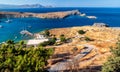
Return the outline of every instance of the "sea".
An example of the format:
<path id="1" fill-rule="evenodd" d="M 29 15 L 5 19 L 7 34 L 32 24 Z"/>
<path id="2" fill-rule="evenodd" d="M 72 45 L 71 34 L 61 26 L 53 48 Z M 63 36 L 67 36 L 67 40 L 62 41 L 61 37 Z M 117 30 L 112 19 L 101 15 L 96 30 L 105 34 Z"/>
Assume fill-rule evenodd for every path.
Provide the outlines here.
<path id="1" fill-rule="evenodd" d="M 77 16 L 78 15 L 74 16 L 70 16 L 63 19 L 49 19 L 33 18 L 34 17 L 26 18 L 9 18 L 11 20 L 13 20 L 9 23 L 4 22 L 8 20 L 9 19 L 8 18 L 4 18 L 0 19 L 0 26 L 3 26 L 3 28 L 0 28 L 0 42 L 4 42 L 8 40 L 13 40 L 17 42 L 17 41 L 22 40 L 26 40 L 30 38 L 28 37 L 26 37 L 20 34 L 21 31 L 25 29 L 32 33 L 35 33 L 40 32 L 47 29 L 60 28 L 67 27 L 82 26 L 89 25 L 93 25 L 95 23 L 104 23 L 110 26 L 111 27 L 120 27 L 120 8 L 91 8 L 83 7 L 85 8 L 77 7 L 60 7 L 56 8 L 32 8 L 16 9 L 0 9 L 0 11 L 17 12 L 24 12 L 41 13 L 56 12 L 63 11 L 78 10 L 82 13 L 84 13 L 88 16 L 95 16 L 98 18 L 96 19 L 90 19 L 85 17 Z"/>

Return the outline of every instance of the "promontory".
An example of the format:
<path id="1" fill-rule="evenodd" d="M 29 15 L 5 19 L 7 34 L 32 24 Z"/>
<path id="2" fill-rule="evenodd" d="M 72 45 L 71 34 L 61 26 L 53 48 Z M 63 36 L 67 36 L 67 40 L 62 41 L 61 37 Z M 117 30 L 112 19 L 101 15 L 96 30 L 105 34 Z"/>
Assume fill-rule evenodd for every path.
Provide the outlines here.
<path id="1" fill-rule="evenodd" d="M 57 19 L 55 18 L 61 18 L 59 19 L 67 17 L 71 15 L 80 15 L 80 12 L 77 10 L 73 10 L 69 11 L 56 12 L 42 13 L 35 13 L 21 12 L 0 12 L 0 17 L 8 17 L 6 16 L 13 17 L 31 17 L 44 18 L 50 18 L 55 19 L 53 18 Z"/>

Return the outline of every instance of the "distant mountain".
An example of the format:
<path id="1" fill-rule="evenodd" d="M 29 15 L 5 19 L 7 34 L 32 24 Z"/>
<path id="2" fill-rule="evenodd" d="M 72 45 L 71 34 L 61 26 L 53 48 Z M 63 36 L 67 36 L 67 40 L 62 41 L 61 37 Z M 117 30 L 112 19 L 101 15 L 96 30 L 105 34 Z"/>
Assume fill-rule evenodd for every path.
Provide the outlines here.
<path id="1" fill-rule="evenodd" d="M 10 5 L 4 4 L 0 4 L 0 8 L 47 8 L 54 7 L 49 5 L 48 6 L 44 6 L 40 4 L 31 4 L 19 5 Z"/>
<path id="2" fill-rule="evenodd" d="M 27 5 L 19 5 L 19 7 L 26 8 L 43 8 L 46 7 L 40 4 L 34 4 L 30 5 L 26 4 Z"/>

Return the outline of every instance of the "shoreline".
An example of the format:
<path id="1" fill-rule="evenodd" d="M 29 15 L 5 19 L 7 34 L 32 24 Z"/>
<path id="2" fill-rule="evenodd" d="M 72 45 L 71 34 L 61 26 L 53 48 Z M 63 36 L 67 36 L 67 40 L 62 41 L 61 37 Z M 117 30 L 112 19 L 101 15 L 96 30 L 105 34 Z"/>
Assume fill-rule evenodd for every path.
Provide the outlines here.
<path id="1" fill-rule="evenodd" d="M 52 28 L 47 30 L 52 31 L 52 30 L 56 30 L 60 29 L 58 30 L 65 29 L 77 28 L 84 27 L 89 27 L 100 28 L 101 29 L 102 28 L 106 28 L 110 29 L 111 28 L 111 29 L 120 30 L 120 27 L 97 27 L 87 25 L 85 26 L 79 26 L 69 27 L 57 28 Z M 47 29 L 40 31 L 33 33 L 36 34 L 41 33 L 42 32 L 46 30 Z M 7 41 L 2 41 L 4 42 L 0 42 L 0 44 L 5 42 Z M 14 42 L 18 42 L 22 39 L 16 41 Z M 26 39 L 25 41 L 27 41 Z M 33 39 L 34 39 L 34 38 L 33 37 Z M 29 39 L 28 38 L 28 40 L 29 40 Z"/>

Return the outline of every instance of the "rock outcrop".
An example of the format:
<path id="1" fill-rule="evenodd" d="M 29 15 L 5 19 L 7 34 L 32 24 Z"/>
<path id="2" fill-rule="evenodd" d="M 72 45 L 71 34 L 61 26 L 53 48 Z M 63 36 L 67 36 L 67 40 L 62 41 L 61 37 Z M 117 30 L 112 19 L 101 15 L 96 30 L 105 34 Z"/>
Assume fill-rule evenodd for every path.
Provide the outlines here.
<path id="1" fill-rule="evenodd" d="M 94 23 L 93 26 L 98 27 L 109 27 L 107 24 L 103 23 Z"/>
<path id="2" fill-rule="evenodd" d="M 16 12 L 0 12 L 0 17 L 7 17 L 5 16 L 14 17 L 31 17 L 44 18 L 50 18 L 54 19 L 59 18 L 63 18 L 67 17 L 71 15 L 78 15 L 81 13 L 77 10 L 74 10 L 70 11 L 57 12 L 43 13 L 30 13 Z"/>

